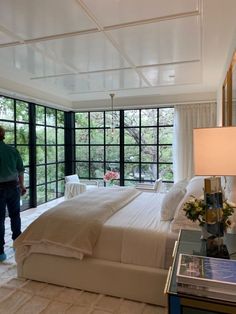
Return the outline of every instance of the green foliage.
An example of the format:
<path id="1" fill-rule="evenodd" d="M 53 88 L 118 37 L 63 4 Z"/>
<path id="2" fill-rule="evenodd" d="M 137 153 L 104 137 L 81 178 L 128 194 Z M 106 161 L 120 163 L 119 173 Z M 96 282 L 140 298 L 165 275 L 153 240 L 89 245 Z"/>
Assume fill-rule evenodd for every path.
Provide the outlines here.
<path id="1" fill-rule="evenodd" d="M 205 202 L 203 198 L 199 198 L 199 199 L 193 196 L 191 196 L 189 200 L 184 204 L 183 209 L 187 218 L 194 222 L 198 221 L 200 226 L 203 226 L 206 222 L 206 212 L 207 208 Z M 231 225 L 231 222 L 229 218 L 234 212 L 235 206 L 236 205 L 226 200 L 224 200 L 223 203 L 223 208 L 218 210 L 220 210 L 220 218 L 225 230 Z"/>

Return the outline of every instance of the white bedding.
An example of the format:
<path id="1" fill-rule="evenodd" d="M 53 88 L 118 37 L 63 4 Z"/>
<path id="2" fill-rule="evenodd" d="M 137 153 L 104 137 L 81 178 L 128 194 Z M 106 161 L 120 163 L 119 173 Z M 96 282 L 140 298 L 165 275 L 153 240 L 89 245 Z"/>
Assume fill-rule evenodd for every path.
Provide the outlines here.
<path id="1" fill-rule="evenodd" d="M 100 234 L 103 225 L 106 220 L 117 211 L 141 193 L 134 188 L 119 188 L 112 189 L 102 188 L 94 190 L 92 193 L 84 193 L 74 198 L 64 202 L 52 208 L 43 214 L 37 219 L 18 237 L 14 243 L 16 249 L 16 261 L 19 262 L 25 259 L 27 255 L 33 252 L 47 253 L 62 256 L 66 256 L 82 259 L 84 255 L 92 255 L 94 246 Z"/>
<path id="2" fill-rule="evenodd" d="M 126 202 L 127 204 L 117 211 L 105 221 L 105 220 L 97 240 L 95 246 L 91 252 L 92 257 L 112 261 L 120 262 L 128 264 L 161 268 L 168 268 L 169 255 L 172 251 L 174 241 L 178 236 L 170 232 L 170 221 L 160 221 L 161 204 L 164 194 L 160 193 L 147 193 L 143 192 L 136 197 L 131 201 Z M 84 258 L 76 250 L 72 250 L 68 245 L 62 246 L 55 246 L 44 239 L 41 241 L 32 241 L 32 228 L 28 237 L 20 236 L 16 242 L 16 258 L 17 262 L 21 262 L 30 254 L 35 252 L 39 253 L 63 256 L 72 257 L 79 259 Z M 82 199 L 88 196 L 95 195 L 87 192 L 65 203 L 75 206 L 80 203 Z M 107 194 L 107 191 L 112 194 L 112 189 L 105 189 Z M 114 191 L 118 191 L 117 187 Z M 68 214 L 65 211 L 64 215 Z M 59 233 L 62 231 L 59 228 Z"/>
<path id="3" fill-rule="evenodd" d="M 161 193 L 154 193 L 143 192 L 139 196 L 108 219 L 104 225 L 93 252 L 93 257 L 130 264 L 153 267 L 167 268 L 169 264 L 174 242 L 177 238 L 177 234 L 170 232 L 170 225 L 171 221 L 161 221 L 161 204 L 165 194 Z"/>

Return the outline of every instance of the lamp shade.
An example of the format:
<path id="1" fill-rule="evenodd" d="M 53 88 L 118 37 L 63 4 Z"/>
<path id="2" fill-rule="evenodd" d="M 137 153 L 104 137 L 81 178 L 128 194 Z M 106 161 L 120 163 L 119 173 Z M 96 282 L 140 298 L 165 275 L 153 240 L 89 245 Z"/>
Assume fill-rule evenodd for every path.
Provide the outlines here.
<path id="1" fill-rule="evenodd" d="M 236 176 L 236 127 L 217 127 L 215 128 L 206 128 L 194 129 L 193 134 L 193 149 L 194 161 L 195 175 L 214 176 Z"/>

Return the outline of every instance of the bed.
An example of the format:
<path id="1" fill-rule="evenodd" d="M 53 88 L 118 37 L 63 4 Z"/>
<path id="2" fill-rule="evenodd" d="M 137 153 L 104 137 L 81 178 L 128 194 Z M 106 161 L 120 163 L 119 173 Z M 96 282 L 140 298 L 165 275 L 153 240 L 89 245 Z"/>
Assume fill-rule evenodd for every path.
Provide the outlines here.
<path id="1" fill-rule="evenodd" d="M 100 188 L 92 192 L 86 192 L 74 198 L 61 203 L 43 214 L 27 228 L 15 242 L 17 269 L 19 277 L 110 295 L 153 304 L 165 306 L 167 301 L 163 291 L 169 266 L 172 264 L 172 254 L 175 242 L 178 237 L 178 229 L 172 230 L 174 217 L 187 191 L 187 181 L 183 181 L 174 185 L 171 191 L 166 194 L 162 193 L 155 193 L 141 192 L 133 188 Z M 89 232 L 83 227 L 89 225 Z"/>

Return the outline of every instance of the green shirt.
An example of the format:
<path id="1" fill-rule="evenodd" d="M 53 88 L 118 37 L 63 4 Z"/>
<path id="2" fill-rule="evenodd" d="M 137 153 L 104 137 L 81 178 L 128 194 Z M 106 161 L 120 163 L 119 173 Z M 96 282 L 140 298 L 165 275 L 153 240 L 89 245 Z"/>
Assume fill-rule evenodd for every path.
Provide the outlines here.
<path id="1" fill-rule="evenodd" d="M 16 180 L 18 181 L 18 176 L 23 174 L 24 172 L 24 168 L 22 159 L 18 151 L 13 147 L 4 143 L 3 141 L 0 141 L 0 182 L 6 182 Z"/>

